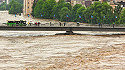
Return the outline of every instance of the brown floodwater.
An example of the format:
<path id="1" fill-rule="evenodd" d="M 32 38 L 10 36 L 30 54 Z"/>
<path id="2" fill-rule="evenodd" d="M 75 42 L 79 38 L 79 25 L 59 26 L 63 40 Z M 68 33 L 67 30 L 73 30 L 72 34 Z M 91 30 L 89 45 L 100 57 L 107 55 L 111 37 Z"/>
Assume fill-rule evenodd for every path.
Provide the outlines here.
<path id="1" fill-rule="evenodd" d="M 124 34 L 124 32 L 90 32 L 92 31 L 86 32 L 75 32 L 78 33 L 87 34 L 85 35 L 55 35 L 53 34 L 60 33 L 62 32 L 55 32 L 47 31 L 49 32 L 41 31 L 0 31 L 0 70 L 125 70 L 125 35 L 111 35 L 114 34 Z M 6 22 L 7 19 L 11 20 L 9 17 L 8 19 L 7 16 L 12 18 L 13 16 L 13 20 L 15 18 L 14 15 L 9 15 L 4 11 L 4 15 L 2 13 L 2 16 L 0 11 L 0 15 L 3 17 L 0 17 L 0 21 L 2 22 Z M 45 21 L 43 22 L 49 22 L 47 21 L 43 20 Z M 6 17 L 5 14 L 6 14 L 7 14 Z M 4 17 L 5 17 L 7 18 L 5 19 Z M 34 21 L 36 20 L 34 19 L 33 19 Z"/>
<path id="2" fill-rule="evenodd" d="M 0 40 L 0 69 L 3 70 L 23 70 L 27 69 L 31 70 L 33 69 L 38 70 L 38 69 L 42 70 L 46 69 L 44 70 L 74 70 L 72 69 L 80 70 L 84 70 L 82 69 L 89 70 L 93 69 L 96 70 L 102 70 L 106 69 L 117 70 L 124 70 L 125 68 L 124 64 L 125 56 L 124 52 L 125 52 L 124 48 L 125 44 L 125 36 L 123 35 L 104 35 L 100 36 L 92 35 L 49 35 L 53 33 L 54 32 L 22 32 L 16 31 L 18 32 L 12 31 L 1 31 Z M 44 34 L 50 34 L 45 36 L 39 35 L 43 33 Z M 93 33 L 91 32 L 86 32 L 89 33 Z M 97 32 L 95 32 L 96 35 L 96 33 L 100 34 Z"/>

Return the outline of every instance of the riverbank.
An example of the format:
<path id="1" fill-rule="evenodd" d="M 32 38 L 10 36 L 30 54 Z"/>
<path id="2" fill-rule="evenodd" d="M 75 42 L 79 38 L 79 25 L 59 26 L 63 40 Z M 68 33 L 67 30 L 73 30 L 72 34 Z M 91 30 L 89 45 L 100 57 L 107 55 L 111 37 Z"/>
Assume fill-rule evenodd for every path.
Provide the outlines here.
<path id="1" fill-rule="evenodd" d="M 16 18 L 14 14 L 9 14 L 8 11 L 0 11 L 0 26 L 4 24 L 1 23 L 7 23 L 7 21 L 13 21 L 18 20 L 16 21 L 21 20 L 26 20 L 27 22 L 27 23 L 31 21 L 33 22 L 31 23 L 40 22 L 42 24 L 46 24 L 47 22 L 49 27 L 50 26 L 49 23 L 51 22 L 53 25 L 55 22 L 55 26 L 60 26 L 59 22 L 61 21 L 50 19 L 44 19 L 34 18 L 30 16 L 31 17 L 25 16 L 24 17 L 23 12 L 20 17 L 20 15 L 16 15 Z M 77 26 L 76 22 L 60 22 L 62 23 L 62 26 L 64 26 L 64 23 L 66 23 L 66 25 L 69 24 L 71 26 Z M 95 26 L 99 27 L 99 25 L 97 24 L 81 23 L 80 22 L 81 26 Z M 111 24 L 103 24 L 102 27 L 113 27 L 113 25 Z M 115 24 L 115 27 L 125 27 L 125 25 L 123 24 Z M 57 24 L 56 25 L 56 23 L 57 23 Z"/>
<path id="2" fill-rule="evenodd" d="M 16 15 L 16 18 L 15 15 L 7 13 L 9 12 L 7 11 L 0 11 L 0 26 L 2 23 L 6 23 L 9 19 L 10 21 L 19 20 L 26 20 L 28 23 L 29 21 L 36 22 L 41 22 L 43 24 L 51 22 L 54 23 L 58 23 L 59 21 L 51 19 L 40 19 L 34 18 L 30 16 L 30 17 L 26 16 L 25 17 L 22 13 L 20 17 L 20 15 Z"/>
<path id="3" fill-rule="evenodd" d="M 0 20 L 0 25 L 2 25 L 2 23 L 6 23 L 8 21 L 23 20 L 26 20 L 27 22 L 27 23 L 31 21 L 34 23 L 36 22 L 40 22 L 41 24 L 50 23 L 51 21 L 52 24 L 57 23 L 58 23 L 61 21 L 50 19 L 44 19 L 34 18 L 30 16 L 31 17 L 25 16 L 24 17 L 23 12 L 20 17 L 20 15 L 16 15 L 16 18 L 14 14 L 9 14 L 8 11 L 0 11 L 0 17 L 1 15 Z M 75 23 L 76 25 L 76 22 L 66 22 L 66 23 L 70 24 L 74 24 Z M 65 23 L 63 22 L 61 22 L 61 23 Z M 85 25 L 86 25 L 86 24 L 85 23 Z"/>

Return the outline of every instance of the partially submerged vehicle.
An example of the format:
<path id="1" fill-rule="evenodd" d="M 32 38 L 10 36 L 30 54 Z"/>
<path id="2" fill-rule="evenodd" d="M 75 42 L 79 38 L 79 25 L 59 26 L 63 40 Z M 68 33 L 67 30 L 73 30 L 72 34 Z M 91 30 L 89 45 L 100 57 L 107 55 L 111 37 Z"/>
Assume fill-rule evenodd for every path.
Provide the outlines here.
<path id="1" fill-rule="evenodd" d="M 7 21 L 9 22 L 3 24 L 6 24 L 8 26 L 26 26 L 27 25 L 26 22 L 27 21 L 21 20 L 17 21 Z"/>

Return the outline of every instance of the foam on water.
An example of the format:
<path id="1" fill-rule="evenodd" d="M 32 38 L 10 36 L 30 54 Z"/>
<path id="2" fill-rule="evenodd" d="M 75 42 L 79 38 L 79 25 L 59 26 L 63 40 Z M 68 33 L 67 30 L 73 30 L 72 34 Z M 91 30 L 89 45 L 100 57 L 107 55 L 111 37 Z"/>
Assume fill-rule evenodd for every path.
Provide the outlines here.
<path id="1" fill-rule="evenodd" d="M 55 33 L 53 32 L 48 32 L 34 31 L 0 31 L 0 36 L 5 37 L 19 37 L 32 36 L 42 36 L 51 35 L 55 35 Z"/>
<path id="2" fill-rule="evenodd" d="M 0 31 L 0 36 L 5 37 L 22 37 L 35 36 L 42 36 L 51 35 L 55 35 L 57 33 L 65 33 L 65 31 Z M 125 35 L 125 33 L 121 32 L 99 32 L 85 31 L 80 32 L 82 31 L 74 31 L 74 33 L 80 33 L 84 35 Z"/>
<path id="3" fill-rule="evenodd" d="M 97 31 L 85 31 L 81 32 L 79 31 L 77 32 L 76 30 L 76 33 L 80 33 L 84 35 L 125 35 L 125 32 L 104 32 L 102 31 L 103 32 L 99 31 L 101 32 Z"/>

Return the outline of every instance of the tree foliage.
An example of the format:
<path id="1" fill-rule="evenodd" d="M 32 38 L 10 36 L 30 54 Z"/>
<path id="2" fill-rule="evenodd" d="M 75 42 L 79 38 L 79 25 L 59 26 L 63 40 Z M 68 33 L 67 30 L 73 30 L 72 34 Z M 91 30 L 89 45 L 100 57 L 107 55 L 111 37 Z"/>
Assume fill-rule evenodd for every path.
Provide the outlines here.
<path id="1" fill-rule="evenodd" d="M 14 0 L 21 4 L 23 4 L 23 1 L 25 0 Z M 10 3 L 12 0 L 9 0 Z"/>
<path id="2" fill-rule="evenodd" d="M 43 10 L 42 8 L 43 17 L 48 19 L 52 18 L 52 14 L 51 16 L 52 13 L 52 10 L 54 6 L 55 4 L 56 6 L 56 1 L 54 0 L 46 0 L 43 4 Z"/>
<path id="3" fill-rule="evenodd" d="M 84 18 L 85 20 L 84 15 L 85 10 L 86 10 L 84 6 L 80 7 L 78 10 L 77 8 L 76 17 L 76 21 L 84 22 L 85 21 Z"/>
<path id="4" fill-rule="evenodd" d="M 0 6 L 0 10 L 6 10 L 7 6 L 5 2 L 3 2 Z"/>
<path id="5" fill-rule="evenodd" d="M 117 5 L 119 6 L 115 6 L 114 14 L 118 16 L 119 17 L 123 8 L 122 9 L 121 5 Z"/>
<path id="6" fill-rule="evenodd" d="M 124 24 L 125 24 L 125 9 L 123 9 L 120 15 L 119 23 Z"/>
<path id="7" fill-rule="evenodd" d="M 5 3 L 7 2 L 3 2 L 0 6 L 0 10 L 9 10 L 9 6 Z"/>
<path id="8" fill-rule="evenodd" d="M 34 11 L 37 1 L 35 0 L 34 1 L 32 8 L 32 12 L 31 14 L 34 18 L 35 16 Z"/>
<path id="9" fill-rule="evenodd" d="M 40 0 L 36 3 L 34 10 L 34 16 L 40 18 L 42 13 L 42 18 L 46 18 L 49 19 L 47 18 L 51 19 L 49 18 L 57 19 L 61 21 L 66 21 L 71 22 L 69 21 L 78 22 L 82 22 L 96 24 L 100 23 L 105 24 L 111 24 L 115 22 L 116 23 L 123 23 L 124 21 L 124 9 L 123 12 L 122 9 L 120 6 L 120 5 L 115 8 L 115 10 L 113 10 L 113 8 L 106 2 L 100 3 L 102 2 L 93 2 L 95 3 L 90 6 L 86 8 L 80 4 L 76 4 L 75 6 L 71 6 L 71 4 L 66 2 L 63 0 L 59 0 L 59 1 L 57 4 L 55 0 L 47 0 L 43 2 L 44 1 Z M 122 11 L 122 14 L 121 15 L 121 11 Z M 68 14 L 68 19 L 67 17 Z"/>
<path id="10" fill-rule="evenodd" d="M 60 15 L 59 14 L 60 10 L 64 7 L 65 1 L 63 0 L 59 0 L 59 2 L 53 7 L 52 12 L 52 16 L 56 15 L 55 16 L 55 19 L 60 19 Z"/>
<path id="11" fill-rule="evenodd" d="M 94 4 L 93 4 L 89 7 L 87 8 L 84 14 L 86 15 L 84 15 L 85 17 L 86 22 L 91 23 L 96 23 L 94 24 L 101 23 L 109 23 L 109 21 L 110 19 L 111 21 L 113 16 L 112 13 L 113 15 L 112 8 L 108 3 L 104 2 L 105 3 L 95 2 L 94 2 Z M 91 17 L 92 15 L 93 17 L 94 18 Z M 107 20 L 108 18 L 109 20 Z"/>
<path id="12" fill-rule="evenodd" d="M 18 14 L 22 13 L 22 4 L 19 3 L 14 0 L 12 0 L 9 4 L 10 9 L 9 10 L 9 14 Z"/>
<path id="13" fill-rule="evenodd" d="M 72 10 L 72 7 L 70 3 L 64 3 L 64 7 L 66 7 L 70 10 Z"/>
<path id="14" fill-rule="evenodd" d="M 42 0 L 38 0 L 38 2 L 36 4 L 35 8 L 32 9 L 34 9 L 33 13 L 36 18 L 40 18 L 43 13 L 42 9 L 43 11 L 43 5 L 44 1 Z"/>
<path id="15" fill-rule="evenodd" d="M 7 2 L 3 2 L 0 6 L 0 10 L 9 10 L 10 12 L 8 13 L 12 14 L 17 13 L 15 14 L 20 13 L 21 13 L 23 9 L 23 0 L 9 0 L 10 3 L 8 4 L 5 3 Z M 7 0 L 5 0 L 5 1 L 6 1 Z M 14 12 L 14 10 L 15 10 L 15 11 Z M 20 11 L 20 12 L 19 13 L 19 11 Z"/>
<path id="16" fill-rule="evenodd" d="M 71 13 L 70 15 L 70 11 L 67 7 L 63 7 L 60 11 L 59 15 L 60 13 L 60 20 L 63 21 L 71 21 L 69 20 Z"/>
<path id="17" fill-rule="evenodd" d="M 77 16 L 76 18 L 77 10 L 81 7 L 83 6 L 80 4 L 75 4 L 77 5 L 73 6 L 72 11 L 72 21 L 76 21 L 76 20 Z"/>

